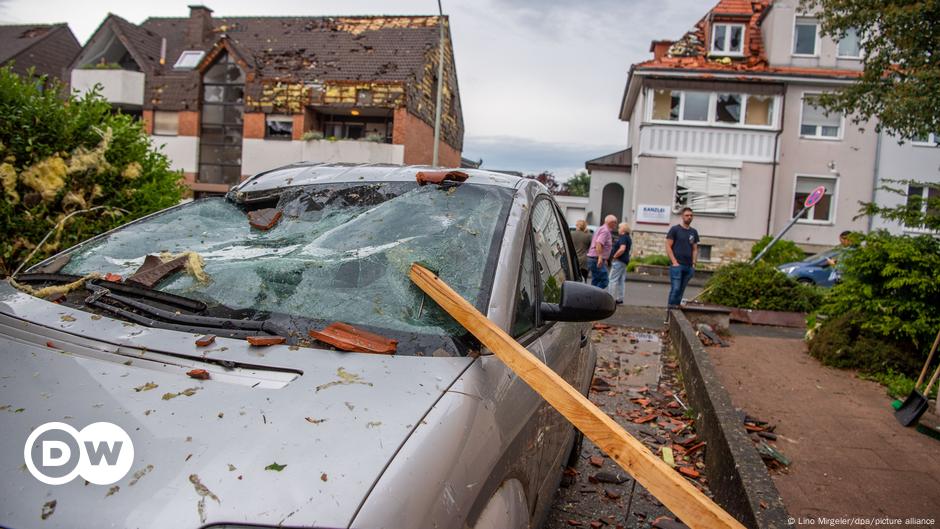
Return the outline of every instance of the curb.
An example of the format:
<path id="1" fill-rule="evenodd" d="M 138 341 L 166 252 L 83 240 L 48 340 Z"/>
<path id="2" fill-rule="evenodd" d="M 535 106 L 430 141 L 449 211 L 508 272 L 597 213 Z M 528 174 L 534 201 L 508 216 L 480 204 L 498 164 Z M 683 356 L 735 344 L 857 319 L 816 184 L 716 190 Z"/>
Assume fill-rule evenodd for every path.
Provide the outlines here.
<path id="1" fill-rule="evenodd" d="M 677 355 L 688 398 L 697 416 L 696 432 L 708 444 L 705 459 L 708 484 L 716 502 L 747 527 L 755 529 L 782 529 L 788 527 L 788 514 L 781 498 L 765 466 L 742 425 L 741 413 L 734 408 L 729 395 L 719 381 L 707 352 L 701 344 L 691 324 L 680 310 L 669 310 L 669 326 L 670 346 Z"/>
<path id="2" fill-rule="evenodd" d="M 659 276 L 647 274 L 631 273 L 626 273 L 626 280 L 639 283 L 651 283 L 670 284 L 670 279 L 666 276 Z M 705 285 L 707 280 L 694 277 L 688 282 L 689 286 L 701 287 Z"/>

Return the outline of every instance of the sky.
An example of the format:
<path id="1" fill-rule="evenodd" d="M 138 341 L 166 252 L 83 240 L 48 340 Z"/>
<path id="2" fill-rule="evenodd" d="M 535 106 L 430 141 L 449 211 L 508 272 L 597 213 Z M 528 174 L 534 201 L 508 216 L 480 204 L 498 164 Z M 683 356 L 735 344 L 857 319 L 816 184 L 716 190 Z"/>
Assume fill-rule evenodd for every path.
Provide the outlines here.
<path id="1" fill-rule="evenodd" d="M 449 14 L 465 128 L 463 157 L 483 161 L 483 168 L 520 171 L 526 174 L 552 171 L 561 182 L 584 168 L 585 161 L 626 148 L 628 126 L 617 117 L 630 65 L 651 58 L 650 41 L 661 39 L 678 39 L 718 1 L 703 0 L 442 0 L 444 14 Z M 0 24 L 67 22 L 83 45 L 110 11 L 136 24 L 151 16 L 186 17 L 196 0 L 163 0 L 159 2 L 131 2 L 124 0 L 0 0 Z M 314 16 L 391 14 L 437 14 L 436 0 L 266 0 L 202 0 L 218 16 Z"/>

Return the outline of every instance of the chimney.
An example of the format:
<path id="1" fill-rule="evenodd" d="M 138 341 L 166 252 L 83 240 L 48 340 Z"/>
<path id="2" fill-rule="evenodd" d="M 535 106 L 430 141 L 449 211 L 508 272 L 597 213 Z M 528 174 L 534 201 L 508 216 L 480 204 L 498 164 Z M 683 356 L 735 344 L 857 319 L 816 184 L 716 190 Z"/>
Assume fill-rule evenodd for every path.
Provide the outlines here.
<path id="1" fill-rule="evenodd" d="M 670 47 L 673 45 L 673 41 L 662 40 L 657 41 L 652 41 L 651 45 L 650 50 L 654 55 L 654 60 L 658 60 L 666 56 Z"/>
<path id="2" fill-rule="evenodd" d="M 187 24 L 187 44 L 195 48 L 200 49 L 207 43 L 212 33 L 213 24 L 211 16 L 212 10 L 206 6 L 200 5 L 189 5 L 190 15 Z"/>

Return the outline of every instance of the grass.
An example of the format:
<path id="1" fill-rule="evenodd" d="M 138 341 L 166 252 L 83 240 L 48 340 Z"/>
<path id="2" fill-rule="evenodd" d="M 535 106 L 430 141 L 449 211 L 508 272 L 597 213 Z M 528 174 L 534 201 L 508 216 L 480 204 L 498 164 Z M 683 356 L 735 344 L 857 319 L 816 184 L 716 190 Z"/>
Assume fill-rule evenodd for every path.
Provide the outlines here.
<path id="1" fill-rule="evenodd" d="M 912 392 L 914 388 L 915 380 L 890 369 L 886 372 L 882 373 L 860 373 L 860 378 L 877 382 L 885 386 L 887 392 L 890 397 L 903 400 Z M 937 388 L 938 384 L 935 383 L 934 388 L 931 392 L 935 399 L 938 393 Z M 929 380 L 928 376 L 924 384 Z"/>

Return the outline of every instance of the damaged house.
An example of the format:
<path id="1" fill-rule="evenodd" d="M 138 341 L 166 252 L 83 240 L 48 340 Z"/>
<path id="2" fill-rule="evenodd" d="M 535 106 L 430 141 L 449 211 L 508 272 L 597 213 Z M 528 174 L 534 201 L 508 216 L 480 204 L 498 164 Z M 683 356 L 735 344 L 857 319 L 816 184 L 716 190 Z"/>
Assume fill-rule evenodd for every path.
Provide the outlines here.
<path id="1" fill-rule="evenodd" d="M 895 138 L 878 136 L 873 122 L 854 123 L 852 117 L 827 113 L 813 104 L 813 95 L 839 89 L 853 83 L 863 68 L 859 36 L 851 32 L 840 41 L 821 34 L 820 22 L 810 13 L 801 12 L 799 0 L 721 0 L 687 33 L 676 41 L 654 41 L 650 48 L 654 58 L 631 66 L 619 117 L 629 123 L 628 149 L 587 163 L 592 172 L 591 209 L 597 219 L 612 213 L 633 223 L 637 254 L 663 253 L 663 240 L 669 225 L 678 222 L 678 212 L 687 205 L 697 213 L 694 225 L 702 235 L 701 262 L 713 265 L 750 258 L 750 247 L 761 237 L 778 233 L 801 209 L 806 196 L 819 186 L 826 188 L 822 200 L 804 215 L 786 236 L 809 252 L 835 246 L 843 229 L 865 232 L 873 228 L 871 219 L 858 217 L 859 203 L 880 199 L 875 191 L 882 179 L 938 179 L 940 149 L 923 148 L 936 143 L 936 137 L 900 146 Z"/>
<path id="2" fill-rule="evenodd" d="M 63 80 L 63 76 L 71 62 L 81 49 L 81 46 L 66 23 L 59 24 L 0 25 L 0 66 L 10 66 L 13 72 L 21 76 L 26 75 L 32 67 L 36 74 Z"/>
<path id="3" fill-rule="evenodd" d="M 460 166 L 464 130 L 448 18 L 432 16 L 280 17 L 213 17 L 209 7 L 191 5 L 189 18 L 149 18 L 138 26 L 110 13 L 71 65 L 71 88 L 85 91 L 100 83 L 104 97 L 124 112 L 140 115 L 155 145 L 161 146 L 195 193 L 223 193 L 247 176 L 288 163 L 303 161 L 365 163 L 432 164 L 440 27 L 444 24 L 444 57 L 439 165 Z"/>

